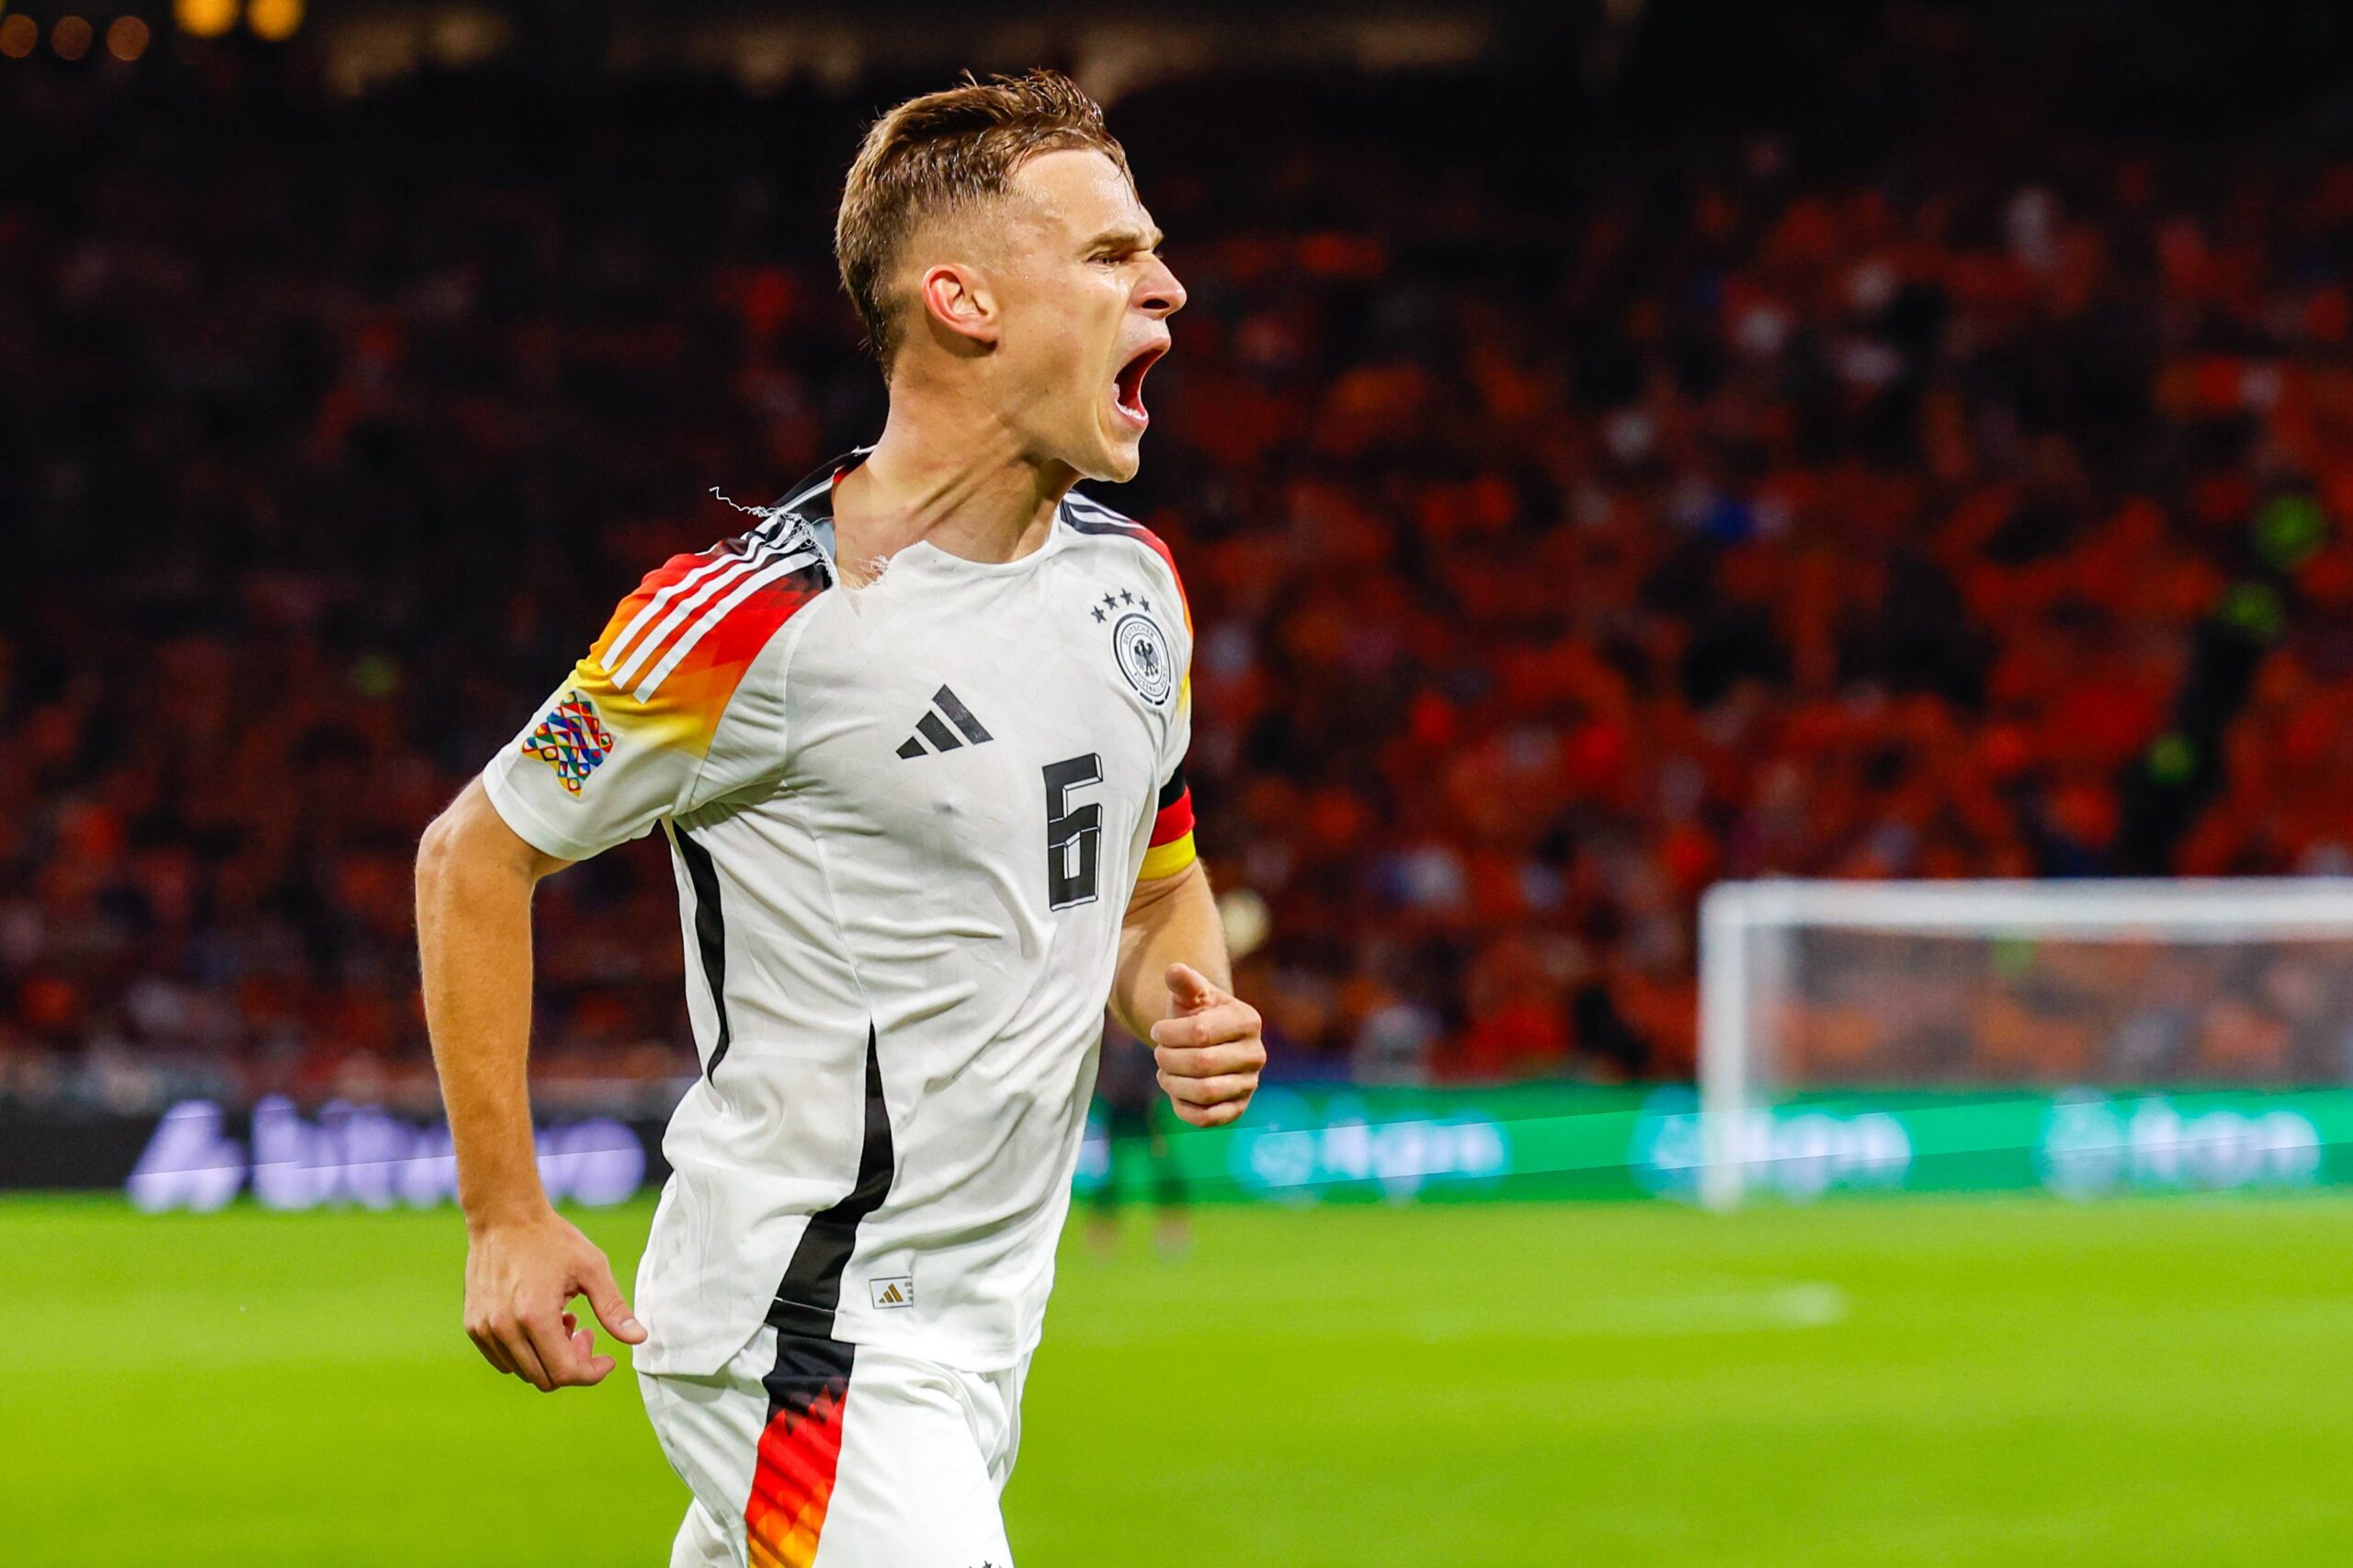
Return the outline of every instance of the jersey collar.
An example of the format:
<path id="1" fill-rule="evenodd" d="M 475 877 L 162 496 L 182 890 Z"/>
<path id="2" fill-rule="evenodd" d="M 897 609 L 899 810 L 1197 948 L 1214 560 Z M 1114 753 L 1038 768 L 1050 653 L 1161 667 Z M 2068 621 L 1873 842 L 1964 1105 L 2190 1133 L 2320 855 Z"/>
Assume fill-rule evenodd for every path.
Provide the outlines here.
<path id="1" fill-rule="evenodd" d="M 870 443 L 837 456 L 806 474 L 775 504 L 775 510 L 795 516 L 806 523 L 825 560 L 828 574 L 836 579 L 834 489 L 843 478 L 863 463 L 876 448 Z M 1072 493 L 1066 493 L 1056 507 L 1056 527 L 1036 555 L 1043 556 L 1056 547 L 1065 527 L 1080 527 L 1072 510 Z M 1006 566 L 1020 566 L 1023 562 L 1013 562 Z"/>
<path id="2" fill-rule="evenodd" d="M 777 504 L 777 509 L 799 517 L 807 524 L 826 561 L 829 575 L 838 575 L 835 569 L 834 486 L 846 475 L 863 463 L 874 449 L 870 443 L 838 456 L 801 478 Z"/>

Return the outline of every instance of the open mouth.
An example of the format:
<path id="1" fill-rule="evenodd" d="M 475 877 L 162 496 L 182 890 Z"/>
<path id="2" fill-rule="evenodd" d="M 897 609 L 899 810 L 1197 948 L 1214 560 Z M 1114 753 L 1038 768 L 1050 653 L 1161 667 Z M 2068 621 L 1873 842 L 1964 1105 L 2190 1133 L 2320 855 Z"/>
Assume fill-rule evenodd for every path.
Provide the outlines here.
<path id="1" fill-rule="evenodd" d="M 1140 427 L 1148 424 L 1149 416 L 1142 401 L 1142 387 L 1145 375 L 1151 367 L 1167 349 L 1165 342 L 1150 345 L 1126 362 L 1114 378 L 1111 399 L 1120 415 Z"/>

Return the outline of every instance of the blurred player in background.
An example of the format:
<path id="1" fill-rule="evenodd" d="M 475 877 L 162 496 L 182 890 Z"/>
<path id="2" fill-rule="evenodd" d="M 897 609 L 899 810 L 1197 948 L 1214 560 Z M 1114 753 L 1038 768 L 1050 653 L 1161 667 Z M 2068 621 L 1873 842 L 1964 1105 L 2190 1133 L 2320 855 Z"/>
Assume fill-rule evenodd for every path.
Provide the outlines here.
<path id="1" fill-rule="evenodd" d="M 1152 1051 L 1114 1021 L 1106 1028 L 1097 1086 L 1108 1141 L 1109 1159 L 1102 1180 L 1090 1196 L 1088 1205 L 1089 1244 L 1097 1256 L 1109 1257 L 1118 1252 L 1123 1186 L 1139 1162 L 1155 1216 L 1155 1243 L 1164 1256 L 1179 1256 L 1189 1248 L 1190 1229 L 1187 1210 L 1187 1187 L 1165 1125 L 1159 1119 L 1160 1092 Z"/>
<path id="2" fill-rule="evenodd" d="M 1114 1256 L 1120 1241 L 1120 1208 L 1124 1199 L 1122 1165 L 1131 1174 L 1140 1163 L 1142 1182 L 1155 1213 L 1155 1241 L 1164 1256 L 1182 1256 L 1190 1247 L 1189 1190 L 1165 1121 L 1174 1106 L 1162 1104 L 1154 1049 L 1127 1031 L 1115 1017 L 1107 1023 L 1097 1086 L 1107 1134 L 1108 1154 L 1103 1182 L 1094 1189 L 1088 1207 L 1089 1243 L 1098 1257 Z M 1247 888 L 1236 888 L 1219 895 L 1219 917 L 1230 964 L 1239 965 L 1263 946 L 1270 931 L 1271 912 L 1264 896 Z"/>
<path id="3" fill-rule="evenodd" d="M 1156 538 L 1070 486 L 1133 476 L 1147 420 L 1140 389 L 1185 298 L 1098 108 L 1066 79 L 1046 72 L 918 97 L 877 122 L 850 170 L 836 227 L 837 259 L 891 385 L 881 438 L 810 477 L 748 533 L 650 574 L 534 719 L 427 833 L 417 892 L 427 1016 L 457 1147 L 467 1225 L 466 1327 L 487 1360 L 544 1390 L 598 1381 L 613 1366 L 566 1308 L 579 1293 L 635 1358 L 656 1436 L 694 1495 L 672 1562 L 949 1568 L 1010 1562 L 997 1501 L 1016 1455 L 1021 1380 L 1039 1336 L 1094 1074 L 1103 1007 L 1155 1046 L 1157 1081 L 1187 1123 L 1222 1126 L 1246 1107 L 1265 1057 L 1257 1013 L 1233 996 L 1216 904 L 1195 854 L 1187 787 L 1191 629 L 1173 562 Z M 641 1324 L 598 1250 L 548 1205 L 534 1164 L 527 1080 L 532 888 L 542 876 L 661 826 L 676 867 L 701 1074 L 675 1114 L 664 1148 L 673 1166 L 640 1272 Z"/>

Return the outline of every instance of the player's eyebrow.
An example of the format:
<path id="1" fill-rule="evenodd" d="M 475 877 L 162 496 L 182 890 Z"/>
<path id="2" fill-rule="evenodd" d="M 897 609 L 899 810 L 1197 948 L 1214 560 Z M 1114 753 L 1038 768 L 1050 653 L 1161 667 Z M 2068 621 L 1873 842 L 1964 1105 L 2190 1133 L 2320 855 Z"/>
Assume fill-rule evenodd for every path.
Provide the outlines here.
<path id="1" fill-rule="evenodd" d="M 1084 248 L 1088 254 L 1108 249 L 1134 252 L 1159 249 L 1165 237 L 1156 226 L 1148 230 L 1127 226 L 1104 231 L 1086 243 Z"/>

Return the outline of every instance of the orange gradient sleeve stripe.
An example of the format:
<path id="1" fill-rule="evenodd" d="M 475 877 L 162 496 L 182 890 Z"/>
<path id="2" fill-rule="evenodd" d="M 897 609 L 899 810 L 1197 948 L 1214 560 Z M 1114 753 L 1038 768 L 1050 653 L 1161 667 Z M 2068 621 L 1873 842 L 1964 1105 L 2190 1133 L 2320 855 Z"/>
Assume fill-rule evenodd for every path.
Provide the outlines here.
<path id="1" fill-rule="evenodd" d="M 751 1494 L 745 1510 L 749 1560 L 754 1568 L 809 1568 L 815 1559 L 838 1466 L 847 1389 L 845 1381 L 825 1387 L 801 1413 L 780 1407 L 773 1411 L 760 1438 Z"/>
<path id="2" fill-rule="evenodd" d="M 1172 551 L 1165 542 L 1149 529 L 1139 525 L 1134 528 L 1135 535 L 1159 556 L 1167 566 L 1177 587 L 1180 610 L 1188 637 L 1192 634 L 1193 623 L 1189 609 L 1189 599 L 1184 585 L 1182 574 L 1178 570 Z"/>
<path id="3" fill-rule="evenodd" d="M 1180 608 L 1188 647 L 1194 637 L 1194 625 L 1189 608 L 1189 597 L 1172 551 L 1163 540 L 1147 528 L 1138 526 L 1136 533 L 1166 564 L 1176 585 Z M 1188 655 L 1180 676 L 1178 702 L 1180 709 L 1190 704 L 1190 660 Z"/>
<path id="4" fill-rule="evenodd" d="M 819 568 L 789 569 L 789 557 L 738 540 L 710 551 L 675 557 L 647 576 L 619 607 L 587 656 L 575 666 L 574 684 L 593 698 L 607 722 L 640 741 L 704 756 L 738 685 L 770 639 L 823 585 Z"/>

